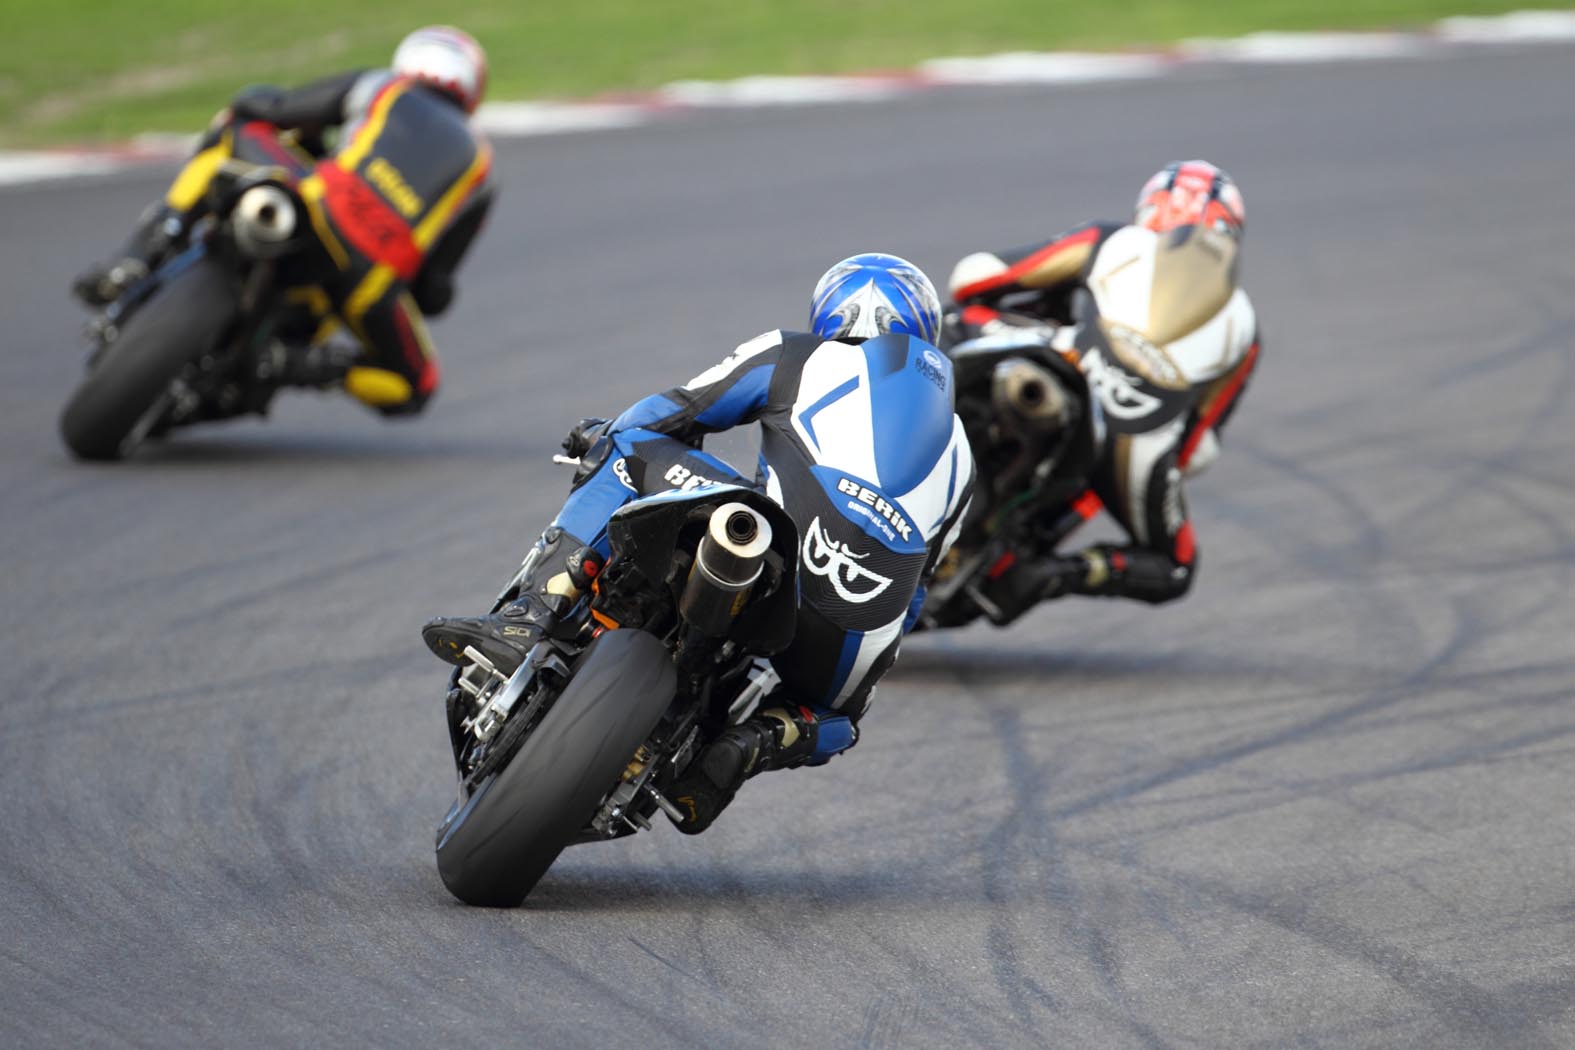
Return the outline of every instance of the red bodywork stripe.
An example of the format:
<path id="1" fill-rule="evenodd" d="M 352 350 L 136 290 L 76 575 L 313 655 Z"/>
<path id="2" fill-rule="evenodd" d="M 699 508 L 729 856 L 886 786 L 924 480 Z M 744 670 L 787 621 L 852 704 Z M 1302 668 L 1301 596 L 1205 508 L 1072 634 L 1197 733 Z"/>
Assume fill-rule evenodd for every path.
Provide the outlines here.
<path id="1" fill-rule="evenodd" d="M 1012 567 L 1017 562 L 1015 552 L 1007 551 L 1000 556 L 987 572 L 987 579 L 994 580 L 998 578 Z"/>
<path id="2" fill-rule="evenodd" d="M 976 297 L 1018 282 L 1022 276 L 1032 271 L 1062 251 L 1086 245 L 1099 238 L 1101 230 L 1096 226 L 1054 241 L 1011 266 L 1001 273 L 964 286 L 955 292 L 955 297 L 958 301 Z"/>
<path id="3" fill-rule="evenodd" d="M 1173 555 L 1177 561 L 1183 565 L 1190 565 L 1195 557 L 1196 547 L 1193 528 L 1191 522 L 1185 522 L 1174 539 Z"/>
<path id="4" fill-rule="evenodd" d="M 1086 521 L 1091 519 L 1103 509 L 1103 503 L 1092 489 L 1086 491 L 1073 502 L 1071 509 Z"/>
<path id="5" fill-rule="evenodd" d="M 1214 426 L 1237 397 L 1253 369 L 1260 345 L 1255 342 L 1249 349 L 1243 365 L 1239 367 L 1238 374 L 1214 402 L 1189 434 L 1178 456 L 1178 465 L 1184 470 L 1205 433 Z"/>
<path id="6" fill-rule="evenodd" d="M 292 153 L 278 141 L 279 129 L 274 125 L 265 121 L 250 121 L 241 126 L 240 133 L 246 138 L 295 175 L 303 172 L 302 158 Z"/>
<path id="7" fill-rule="evenodd" d="M 429 395 L 437 387 L 439 380 L 439 368 L 435 359 L 428 355 L 413 330 L 406 311 L 408 300 L 394 304 L 394 323 L 407 360 L 417 378 L 416 388 L 423 395 Z"/>
<path id="8" fill-rule="evenodd" d="M 992 321 L 998 319 L 1000 315 L 998 311 L 989 307 L 977 304 L 965 306 L 961 313 L 961 319 L 965 324 L 976 327 L 982 327 Z"/>
<path id="9" fill-rule="evenodd" d="M 366 259 L 389 266 L 402 281 L 410 281 L 419 270 L 424 255 L 414 241 L 410 225 L 367 184 L 358 176 L 344 170 L 331 160 L 318 165 L 317 173 L 322 177 L 326 207 L 340 233 Z"/>

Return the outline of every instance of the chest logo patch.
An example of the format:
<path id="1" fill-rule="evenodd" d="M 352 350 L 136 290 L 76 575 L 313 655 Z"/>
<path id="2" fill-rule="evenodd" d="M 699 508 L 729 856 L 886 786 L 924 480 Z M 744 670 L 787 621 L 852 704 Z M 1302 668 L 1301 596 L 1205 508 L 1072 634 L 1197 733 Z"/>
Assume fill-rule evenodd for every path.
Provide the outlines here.
<path id="1" fill-rule="evenodd" d="M 869 556 L 856 554 L 846 544 L 832 539 L 823 529 L 817 516 L 807 530 L 802 548 L 802 565 L 812 574 L 827 579 L 839 597 L 854 604 L 863 604 L 873 600 L 884 592 L 892 583 L 891 579 L 878 574 L 858 563 Z"/>
<path id="2" fill-rule="evenodd" d="M 1093 350 L 1083 356 L 1080 366 L 1091 387 L 1095 389 L 1107 414 L 1121 420 L 1141 419 L 1155 411 L 1160 406 L 1160 399 L 1139 389 L 1137 380 L 1119 368 L 1106 362 L 1099 351 Z"/>

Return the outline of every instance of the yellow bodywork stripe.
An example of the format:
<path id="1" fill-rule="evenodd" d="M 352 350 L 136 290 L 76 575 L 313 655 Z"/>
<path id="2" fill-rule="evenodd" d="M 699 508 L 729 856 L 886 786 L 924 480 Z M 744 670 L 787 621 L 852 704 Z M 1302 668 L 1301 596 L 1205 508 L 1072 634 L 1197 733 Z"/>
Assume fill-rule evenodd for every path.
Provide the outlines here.
<path id="1" fill-rule="evenodd" d="M 314 174 L 299 182 L 299 191 L 307 207 L 309 217 L 315 232 L 330 254 L 337 267 L 341 270 L 349 268 L 349 259 L 348 254 L 328 223 L 322 203 L 325 188 L 320 175 Z"/>
<path id="2" fill-rule="evenodd" d="M 341 325 L 339 319 L 335 316 L 329 315 L 322 320 L 312 337 L 312 344 L 323 344 L 338 331 Z"/>
<path id="3" fill-rule="evenodd" d="M 398 299 L 398 307 L 404 314 L 412 335 L 426 359 L 432 359 L 434 350 L 429 331 L 424 321 L 424 316 L 410 291 L 402 291 Z"/>
<path id="4" fill-rule="evenodd" d="M 178 212 L 183 213 L 190 211 L 201 199 L 221 165 L 231 156 L 233 147 L 233 131 L 226 129 L 217 143 L 197 153 L 185 166 L 167 191 L 165 199 L 167 205 Z"/>
<path id="5" fill-rule="evenodd" d="M 400 405 L 410 401 L 413 391 L 410 383 L 397 373 L 382 369 L 364 366 L 356 366 L 349 369 L 345 379 L 345 389 L 348 394 L 367 405 L 378 408 Z"/>
<path id="6" fill-rule="evenodd" d="M 396 276 L 393 268 L 385 264 L 376 264 L 348 297 L 343 313 L 346 321 L 363 341 L 367 341 L 362 322 L 366 311 L 384 295 Z"/>
<path id="7" fill-rule="evenodd" d="M 333 313 L 333 303 L 326 291 L 320 285 L 297 286 L 287 290 L 285 298 L 288 303 L 305 305 L 320 322 L 311 339 L 313 344 L 322 344 L 339 329 L 341 322 Z"/>
<path id="8" fill-rule="evenodd" d="M 331 300 L 324 289 L 317 285 L 303 285 L 287 289 L 284 300 L 291 304 L 305 305 L 315 316 L 323 316 L 332 310 Z"/>
<path id="9" fill-rule="evenodd" d="M 373 106 L 371 111 L 347 148 L 339 152 L 334 162 L 348 172 L 353 172 L 365 158 L 372 145 L 383 131 L 389 110 L 395 101 L 407 89 L 404 83 L 395 83 L 383 89 Z"/>
<path id="10" fill-rule="evenodd" d="M 464 174 L 449 188 L 413 231 L 413 240 L 422 251 L 428 249 L 442 231 L 455 210 L 474 187 L 486 174 L 490 165 L 491 155 L 490 147 L 484 142 L 478 142 L 476 155 Z"/>

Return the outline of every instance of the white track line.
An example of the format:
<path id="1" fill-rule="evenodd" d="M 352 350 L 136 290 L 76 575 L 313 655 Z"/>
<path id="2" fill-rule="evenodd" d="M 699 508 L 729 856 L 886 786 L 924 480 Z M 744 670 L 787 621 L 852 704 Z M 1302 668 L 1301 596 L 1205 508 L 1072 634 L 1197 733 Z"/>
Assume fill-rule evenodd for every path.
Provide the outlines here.
<path id="1" fill-rule="evenodd" d="M 1444 19 L 1435 26 L 1434 33 L 1439 39 L 1454 43 L 1506 43 L 1567 42 L 1575 39 L 1575 11 L 1520 11 L 1496 17 L 1457 17 Z"/>
<path id="2" fill-rule="evenodd" d="M 1197 39 L 1184 41 L 1179 49 L 1186 58 L 1200 61 L 1281 64 L 1322 63 L 1411 57 L 1429 50 L 1433 45 L 1429 38 L 1418 34 L 1392 33 L 1277 33 L 1263 32 L 1232 39 Z"/>
<path id="3" fill-rule="evenodd" d="M 730 81 L 683 81 L 670 84 L 659 90 L 656 95 L 663 103 L 684 107 L 744 107 L 800 105 L 883 100 L 912 89 L 914 85 L 910 77 L 871 76 L 752 76 Z"/>
<path id="4" fill-rule="evenodd" d="M 116 157 L 64 152 L 0 152 L 0 186 L 21 184 L 82 175 L 101 174 L 117 170 L 122 162 Z"/>
<path id="5" fill-rule="evenodd" d="M 486 134 L 498 137 L 511 137 L 628 127 L 646 121 L 648 107 L 637 103 L 622 104 L 531 102 L 500 102 L 483 105 L 474 118 L 475 125 Z"/>
<path id="6" fill-rule="evenodd" d="M 1103 54 L 1095 53 L 1057 52 L 1045 53 L 1022 52 L 980 57 L 939 58 L 925 62 L 918 68 L 926 83 L 948 85 L 1024 83 L 1029 84 L 1058 84 L 1098 82 L 1161 76 L 1174 65 L 1174 59 L 1163 53 Z"/>

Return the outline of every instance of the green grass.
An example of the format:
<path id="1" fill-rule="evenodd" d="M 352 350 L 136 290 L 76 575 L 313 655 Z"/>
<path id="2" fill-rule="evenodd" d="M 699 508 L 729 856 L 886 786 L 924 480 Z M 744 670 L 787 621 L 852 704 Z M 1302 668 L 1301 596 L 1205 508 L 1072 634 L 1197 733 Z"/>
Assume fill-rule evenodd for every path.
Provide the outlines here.
<path id="1" fill-rule="evenodd" d="M 810 73 L 903 67 L 929 57 L 1027 49 L 1108 48 L 1162 44 L 1191 36 L 1231 35 L 1261 29 L 1295 30 L 1416 26 L 1448 14 L 1489 14 L 1535 5 L 1537 0 L 983 0 L 490 0 L 446 5 L 400 0 L 266 0 L 252 3 L 201 0 L 0 0 L 0 145 L 120 139 L 144 130 L 197 130 L 239 87 L 255 82 L 292 83 L 353 66 L 384 64 L 402 33 L 428 21 L 453 21 L 477 35 L 491 54 L 493 99 L 573 97 L 654 87 L 679 78 L 725 78 L 755 73 Z"/>

